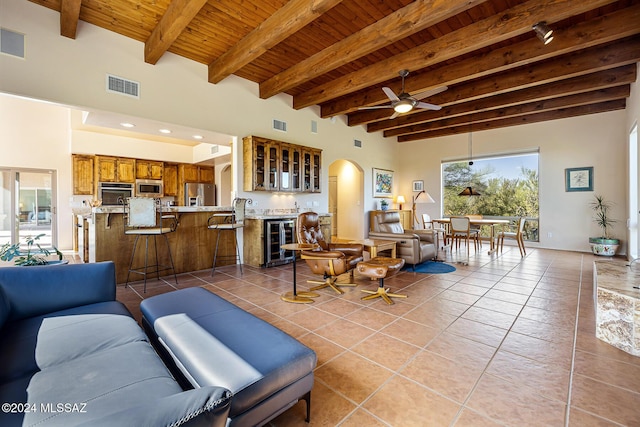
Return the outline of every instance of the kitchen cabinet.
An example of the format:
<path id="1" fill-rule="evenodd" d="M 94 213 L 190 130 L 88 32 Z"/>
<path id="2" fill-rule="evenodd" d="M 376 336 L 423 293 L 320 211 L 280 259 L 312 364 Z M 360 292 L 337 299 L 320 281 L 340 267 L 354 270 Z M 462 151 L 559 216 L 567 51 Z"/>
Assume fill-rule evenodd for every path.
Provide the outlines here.
<path id="1" fill-rule="evenodd" d="M 214 173 L 214 168 L 212 167 L 199 166 L 198 168 L 199 180 L 198 182 L 205 183 L 209 183 L 213 184 L 215 180 Z"/>
<path id="2" fill-rule="evenodd" d="M 400 221 L 402 226 L 404 230 L 413 230 L 412 217 L 412 210 L 389 210 L 385 211 L 379 210 L 374 210 L 370 212 L 370 231 L 374 231 L 374 218 L 377 213 L 384 212 L 398 212 L 400 216 Z"/>
<path id="3" fill-rule="evenodd" d="M 94 195 L 94 156 L 73 154 L 72 157 L 73 183 L 73 195 Z"/>
<path id="4" fill-rule="evenodd" d="M 167 196 L 178 196 L 178 164 L 173 164 L 165 163 L 163 173 L 164 195 Z"/>
<path id="5" fill-rule="evenodd" d="M 163 162 L 159 161 L 141 160 L 136 160 L 135 164 L 136 168 L 136 179 L 146 179 L 161 180 L 163 177 L 163 172 L 164 166 Z"/>
<path id="6" fill-rule="evenodd" d="M 95 162 L 94 166 L 95 172 L 95 185 L 100 182 L 113 182 L 134 183 L 136 178 L 135 167 L 135 159 L 129 158 L 123 158 L 107 156 L 95 156 Z"/>
<path id="7" fill-rule="evenodd" d="M 180 164 L 178 168 L 179 180 L 179 184 L 182 184 L 190 182 L 195 183 L 214 183 L 214 168 L 212 167 L 193 165 L 195 164 Z"/>
<path id="8" fill-rule="evenodd" d="M 322 150 L 311 148 L 257 136 L 246 136 L 243 141 L 244 191 L 313 192 L 321 192 L 321 156 Z"/>

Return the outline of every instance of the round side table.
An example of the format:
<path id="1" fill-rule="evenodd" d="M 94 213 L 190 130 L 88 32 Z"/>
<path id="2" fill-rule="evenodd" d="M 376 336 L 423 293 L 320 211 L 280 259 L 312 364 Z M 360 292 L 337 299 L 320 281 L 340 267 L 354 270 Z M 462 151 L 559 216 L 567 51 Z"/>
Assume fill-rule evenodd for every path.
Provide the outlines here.
<path id="1" fill-rule="evenodd" d="M 294 257 L 293 266 L 293 292 L 287 292 L 280 297 L 284 301 L 294 303 L 310 303 L 315 301 L 311 299 L 320 295 L 312 292 L 297 292 L 297 282 L 296 265 L 297 261 Z M 282 244 L 280 248 L 285 250 L 296 251 L 313 250 L 320 246 L 316 244 L 296 243 Z"/>

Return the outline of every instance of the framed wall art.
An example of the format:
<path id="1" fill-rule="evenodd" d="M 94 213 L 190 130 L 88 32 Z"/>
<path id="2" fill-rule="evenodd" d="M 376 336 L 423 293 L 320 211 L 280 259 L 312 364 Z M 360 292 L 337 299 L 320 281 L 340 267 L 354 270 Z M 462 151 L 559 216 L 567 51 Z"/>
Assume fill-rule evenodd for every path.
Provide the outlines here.
<path id="1" fill-rule="evenodd" d="M 381 169 L 373 168 L 373 197 L 392 197 L 393 183 L 393 171 Z"/>
<path id="2" fill-rule="evenodd" d="M 415 180 L 417 181 L 413 181 L 413 192 L 419 192 L 424 190 L 424 182 L 421 180 Z"/>
<path id="3" fill-rule="evenodd" d="M 565 169 L 565 191 L 569 192 L 580 191 L 593 191 L 593 167 L 582 167 L 578 168 L 569 168 Z"/>

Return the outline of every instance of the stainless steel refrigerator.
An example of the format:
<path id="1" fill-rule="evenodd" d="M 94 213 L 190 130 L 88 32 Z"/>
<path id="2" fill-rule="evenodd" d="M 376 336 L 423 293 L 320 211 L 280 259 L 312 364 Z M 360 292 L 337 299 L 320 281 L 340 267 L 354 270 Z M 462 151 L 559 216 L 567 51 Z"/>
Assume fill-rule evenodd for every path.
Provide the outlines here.
<path id="1" fill-rule="evenodd" d="M 184 202 L 185 206 L 215 206 L 216 204 L 215 184 L 199 183 L 185 183 L 185 200 Z"/>

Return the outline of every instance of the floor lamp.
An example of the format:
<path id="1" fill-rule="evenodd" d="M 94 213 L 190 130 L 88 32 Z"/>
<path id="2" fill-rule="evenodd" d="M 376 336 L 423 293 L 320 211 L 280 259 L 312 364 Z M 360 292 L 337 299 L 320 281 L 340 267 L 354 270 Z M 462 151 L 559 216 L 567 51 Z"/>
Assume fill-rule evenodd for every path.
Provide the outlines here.
<path id="1" fill-rule="evenodd" d="M 418 220 L 416 212 L 416 205 L 419 203 L 435 203 L 434 199 L 424 190 L 421 190 L 417 195 L 413 197 L 412 210 L 414 223 L 419 225 L 420 223 Z"/>

